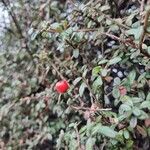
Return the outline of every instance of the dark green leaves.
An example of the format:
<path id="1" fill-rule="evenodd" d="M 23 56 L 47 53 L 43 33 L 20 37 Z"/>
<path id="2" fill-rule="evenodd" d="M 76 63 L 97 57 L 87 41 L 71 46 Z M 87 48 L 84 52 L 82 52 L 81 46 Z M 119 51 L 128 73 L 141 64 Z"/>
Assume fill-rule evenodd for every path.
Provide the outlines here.
<path id="1" fill-rule="evenodd" d="M 130 35 L 134 35 L 134 37 L 136 40 L 140 40 L 139 39 L 143 30 L 143 28 L 144 27 L 140 26 L 136 28 L 133 28 L 127 31 L 127 34 Z"/>
<path id="2" fill-rule="evenodd" d="M 137 118 L 136 117 L 132 117 L 130 121 L 130 127 L 135 128 L 137 124 Z"/>
<path id="3" fill-rule="evenodd" d="M 148 138 L 148 133 L 150 136 L 149 125 L 150 103 L 149 85 L 150 75 L 149 69 L 150 67 L 150 61 L 148 55 L 150 48 L 149 44 L 150 40 L 148 34 L 140 41 L 143 29 L 143 25 L 148 5 L 145 3 L 144 8 L 142 12 L 138 1 L 132 1 L 132 6 L 128 7 L 129 3 L 122 0 L 100 0 L 89 0 L 80 0 L 80 2 L 70 3 L 65 4 L 65 0 L 53 0 L 41 1 L 33 0 L 28 3 L 25 1 L 16 0 L 14 1 L 9 1 L 11 7 L 10 12 L 16 16 L 17 24 L 12 21 L 0 37 L 0 122 L 0 143 L 1 149 L 60 149 L 76 150 L 80 149 L 93 150 L 104 149 L 109 150 L 114 150 L 120 148 L 124 150 L 133 149 L 138 146 L 137 143 L 143 142 L 140 146 L 141 149 L 147 149 L 150 144 L 148 140 L 142 140 Z M 56 82 L 64 78 L 69 82 L 70 90 L 65 94 L 59 94 L 55 92 L 55 86 Z M 150 24 L 148 23 L 146 29 L 150 32 Z M 114 1 L 117 1 L 117 8 Z M 24 35 L 20 38 L 20 34 Z M 140 43 L 142 47 L 140 50 Z"/>
<path id="4" fill-rule="evenodd" d="M 93 83 L 93 89 L 96 90 L 97 90 L 97 88 L 101 86 L 103 83 L 101 76 L 98 76 Z"/>
<path id="5" fill-rule="evenodd" d="M 84 82 L 83 82 L 80 87 L 79 90 L 79 95 L 82 96 L 84 91 L 87 86 Z"/>
<path id="6" fill-rule="evenodd" d="M 113 131 L 115 130 L 107 126 L 97 125 L 93 128 L 92 133 L 94 134 L 98 134 L 103 135 L 110 138 L 115 138 L 116 137 L 118 133 L 115 131 Z"/>
<path id="7" fill-rule="evenodd" d="M 147 100 L 147 101 L 142 102 L 140 106 L 140 108 L 148 108 L 150 111 L 150 101 Z"/>
<path id="8" fill-rule="evenodd" d="M 121 58 L 119 57 L 114 57 L 116 58 L 112 58 L 111 61 L 110 59 L 107 65 L 113 65 L 121 61 Z"/>
<path id="9" fill-rule="evenodd" d="M 79 50 L 78 49 L 74 49 L 76 50 L 73 50 L 73 56 L 74 58 L 78 58 L 79 54 Z"/>
<path id="10" fill-rule="evenodd" d="M 119 98 L 120 96 L 120 92 L 118 88 L 114 88 L 112 92 L 113 97 L 115 98 Z"/>
<path id="11" fill-rule="evenodd" d="M 131 83 L 132 85 L 136 77 L 136 73 L 135 70 L 133 70 L 129 73 L 128 77 L 130 85 Z"/>
<path id="12" fill-rule="evenodd" d="M 75 85 L 82 80 L 82 77 L 77 77 L 79 78 L 76 78 L 73 82 L 74 86 Z"/>

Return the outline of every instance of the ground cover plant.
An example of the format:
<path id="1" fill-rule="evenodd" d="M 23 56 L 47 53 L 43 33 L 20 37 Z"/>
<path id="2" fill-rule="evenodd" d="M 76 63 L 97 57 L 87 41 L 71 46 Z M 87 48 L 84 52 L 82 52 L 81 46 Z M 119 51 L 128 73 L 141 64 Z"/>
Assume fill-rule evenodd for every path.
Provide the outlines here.
<path id="1" fill-rule="evenodd" d="M 150 2 L 147 0 L 87 0 L 80 1 L 72 0 L 34 0 L 30 1 L 24 0 L 1 0 L 0 3 L 4 9 L 8 11 L 10 20 L 9 25 L 5 26 L 0 45 L 0 145 L 0 149 L 5 150 L 26 150 L 30 149 L 37 150 L 123 150 L 148 150 L 150 147 Z"/>

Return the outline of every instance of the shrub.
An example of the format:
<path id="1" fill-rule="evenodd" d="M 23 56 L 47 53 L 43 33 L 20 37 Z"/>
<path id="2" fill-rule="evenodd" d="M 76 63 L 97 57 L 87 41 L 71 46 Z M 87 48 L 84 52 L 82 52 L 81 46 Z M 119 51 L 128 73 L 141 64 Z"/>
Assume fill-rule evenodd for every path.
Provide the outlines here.
<path id="1" fill-rule="evenodd" d="M 149 137 L 150 135 L 150 92 L 150 68 L 149 21 L 150 8 L 146 3 L 132 0 L 126 1 L 106 1 L 100 0 L 79 2 L 67 1 L 60 1 L 52 0 L 41 3 L 33 0 L 32 2 L 15 1 L 14 6 L 12 1 L 8 4 L 2 0 L 5 9 L 10 10 L 10 15 L 12 21 L 9 26 L 11 30 L 6 31 L 2 40 L 4 40 L 3 50 L 0 56 L 0 84 L 1 88 L 0 109 L 0 138 L 1 136 L 0 145 L 1 149 L 65 149 L 74 150 L 78 149 L 82 150 L 110 149 L 114 150 L 135 149 L 149 149 L 150 145 Z M 55 90 L 55 84 L 61 80 L 66 80 L 69 84 L 69 89 L 59 93 Z"/>

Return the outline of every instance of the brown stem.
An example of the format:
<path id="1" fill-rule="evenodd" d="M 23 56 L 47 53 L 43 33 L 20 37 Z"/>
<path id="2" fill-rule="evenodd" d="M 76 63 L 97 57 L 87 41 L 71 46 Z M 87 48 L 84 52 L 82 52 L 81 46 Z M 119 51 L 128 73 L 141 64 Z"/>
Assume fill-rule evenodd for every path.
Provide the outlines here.
<path id="1" fill-rule="evenodd" d="M 82 79 L 85 83 L 86 84 L 88 89 L 92 95 L 92 96 L 94 99 L 94 100 L 98 102 L 98 101 L 93 92 L 87 80 L 85 79 L 87 78 L 82 77 Z M 91 100 L 91 104 L 93 104 L 94 103 L 92 98 Z"/>
<path id="2" fill-rule="evenodd" d="M 77 138 L 78 150 L 81 150 L 80 137 L 79 132 L 77 128 L 77 126 L 75 126 L 75 129 Z"/>
<path id="3" fill-rule="evenodd" d="M 144 6 L 145 0 L 141 0 L 140 5 L 141 3 L 140 10 L 140 15 L 141 17 L 144 9 Z"/>
<path id="4" fill-rule="evenodd" d="M 7 4 L 4 0 L 1 0 L 5 7 L 9 13 L 18 31 L 18 33 L 19 33 L 21 38 L 23 38 L 22 30 L 21 29 L 17 19 L 16 20 L 16 15 L 11 11 Z"/>
<path id="5" fill-rule="evenodd" d="M 113 109 L 110 108 L 106 108 L 96 109 L 92 109 L 88 107 L 79 107 L 71 105 L 70 107 L 77 110 L 81 110 L 94 111 L 109 111 Z"/>
<path id="6" fill-rule="evenodd" d="M 55 64 L 50 61 L 49 62 L 50 64 L 60 77 L 62 80 L 65 80 L 65 77 L 60 73 Z"/>
<path id="7" fill-rule="evenodd" d="M 150 55 L 142 49 L 142 45 L 145 37 L 147 33 L 148 20 L 150 15 L 150 9 L 148 10 L 147 10 L 144 21 L 143 30 L 140 40 L 139 44 L 139 48 L 141 52 L 142 53 L 148 56 L 149 58 Z"/>

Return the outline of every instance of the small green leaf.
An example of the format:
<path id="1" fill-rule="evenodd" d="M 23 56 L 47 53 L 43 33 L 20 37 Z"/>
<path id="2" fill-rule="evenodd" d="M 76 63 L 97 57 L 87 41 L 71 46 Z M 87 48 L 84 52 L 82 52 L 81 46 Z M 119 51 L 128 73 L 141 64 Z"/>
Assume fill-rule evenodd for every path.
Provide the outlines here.
<path id="1" fill-rule="evenodd" d="M 80 77 L 76 78 L 73 82 L 73 85 L 75 85 L 79 82 L 81 81 L 82 77 Z"/>
<path id="2" fill-rule="evenodd" d="M 118 98 L 120 97 L 120 92 L 118 88 L 114 88 L 112 92 L 113 97 L 117 99 Z"/>
<path id="3" fill-rule="evenodd" d="M 129 105 L 127 106 L 133 107 L 133 103 L 131 99 L 129 99 L 123 104 Z"/>
<path id="4" fill-rule="evenodd" d="M 98 21 L 101 22 L 104 18 L 103 14 L 102 16 L 101 14 L 98 18 Z"/>
<path id="5" fill-rule="evenodd" d="M 133 114 L 136 116 L 140 116 L 141 112 L 139 108 L 135 107 L 133 109 Z"/>
<path id="6" fill-rule="evenodd" d="M 110 6 L 109 5 L 105 5 L 101 7 L 100 8 L 101 11 L 105 11 L 110 9 Z"/>
<path id="7" fill-rule="evenodd" d="M 128 130 L 124 130 L 123 134 L 125 138 L 125 139 L 129 139 L 130 136 Z"/>
<path id="8" fill-rule="evenodd" d="M 108 61 L 109 60 L 105 59 L 103 60 L 102 60 L 98 63 L 99 65 L 107 63 Z"/>
<path id="9" fill-rule="evenodd" d="M 107 126 L 103 126 L 100 124 L 99 124 L 97 125 L 94 127 L 93 127 L 92 131 L 92 135 L 98 134 L 98 133 L 111 138 L 115 138 L 117 134 L 116 130 L 115 132 L 114 129 L 111 128 Z"/>
<path id="10" fill-rule="evenodd" d="M 103 82 L 101 76 L 98 76 L 94 82 L 93 85 L 94 90 L 98 90 L 96 89 L 103 84 Z"/>
<path id="11" fill-rule="evenodd" d="M 76 123 L 72 123 L 68 125 L 70 126 L 68 127 L 72 128 L 73 126 L 73 128 L 77 126 L 77 124 Z"/>
<path id="12" fill-rule="evenodd" d="M 29 36 L 30 35 L 34 32 L 34 28 L 30 28 L 28 31 Z"/>
<path id="13" fill-rule="evenodd" d="M 86 145 L 86 150 L 93 150 L 93 147 L 96 141 L 96 139 L 95 138 L 91 138 L 91 137 L 87 140 Z"/>
<path id="14" fill-rule="evenodd" d="M 141 111 L 141 115 L 137 118 L 139 119 L 144 120 L 150 117 L 149 116 L 149 115 L 142 110 Z"/>
<path id="15" fill-rule="evenodd" d="M 143 28 L 144 27 L 140 26 L 136 28 L 133 28 L 127 31 L 127 34 L 130 35 L 134 35 L 134 37 L 137 41 L 139 39 L 143 30 Z"/>
<path id="16" fill-rule="evenodd" d="M 107 69 L 103 69 L 101 72 L 101 74 L 104 78 L 106 76 L 108 72 Z"/>
<path id="17" fill-rule="evenodd" d="M 112 65 L 117 63 L 122 60 L 120 57 L 116 57 L 114 58 L 110 60 L 109 59 L 108 65 Z"/>
<path id="18" fill-rule="evenodd" d="M 146 108 L 150 109 L 150 101 L 146 101 L 142 102 L 142 104 L 140 106 L 140 108 Z"/>
<path id="19" fill-rule="evenodd" d="M 130 121 L 130 127 L 135 128 L 137 124 L 137 118 L 136 117 L 132 117 Z"/>
<path id="20" fill-rule="evenodd" d="M 93 68 L 92 73 L 93 76 L 97 76 L 100 72 L 101 71 L 101 67 L 99 66 L 97 66 Z"/>
<path id="21" fill-rule="evenodd" d="M 132 59 L 140 55 L 140 50 L 137 50 L 131 54 L 130 58 Z"/>
<path id="22" fill-rule="evenodd" d="M 103 134 L 103 135 L 111 138 L 115 138 L 117 134 L 116 130 L 115 132 L 114 129 L 111 128 L 107 126 L 101 126 L 100 130 L 99 128 L 99 133 Z"/>
<path id="23" fill-rule="evenodd" d="M 74 58 L 78 58 L 79 54 L 79 50 L 78 49 L 74 49 L 76 50 L 73 50 L 73 56 Z"/>
<path id="24" fill-rule="evenodd" d="M 135 70 L 133 70 L 129 73 L 128 77 L 130 85 L 131 83 L 132 85 L 136 77 L 136 73 Z"/>
<path id="25" fill-rule="evenodd" d="M 122 84 L 121 83 L 121 81 L 119 77 L 115 77 L 117 78 L 114 78 L 114 86 Z"/>
<path id="26" fill-rule="evenodd" d="M 85 89 L 87 86 L 84 82 L 83 82 L 80 87 L 79 90 L 79 95 L 82 97 L 83 94 Z"/>
<path id="27" fill-rule="evenodd" d="M 37 31 L 33 32 L 31 35 L 31 41 L 35 40 L 37 36 L 39 33 L 38 29 Z"/>
<path id="28" fill-rule="evenodd" d="M 138 103 L 143 101 L 142 98 L 136 97 L 132 97 L 133 104 L 134 103 Z"/>
<path id="29" fill-rule="evenodd" d="M 119 108 L 119 114 L 124 114 L 126 112 L 131 111 L 131 107 L 130 106 L 126 104 L 122 104 Z"/>
<path id="30" fill-rule="evenodd" d="M 83 126 L 79 131 L 80 134 L 85 133 L 87 129 L 87 126 Z"/>
<path id="31" fill-rule="evenodd" d="M 149 92 L 146 98 L 146 101 L 150 101 L 150 94 Z"/>
<path id="32" fill-rule="evenodd" d="M 85 69 L 82 75 L 84 77 L 86 77 L 88 70 L 89 69 Z"/>
<path id="33" fill-rule="evenodd" d="M 139 76 L 137 81 L 140 82 L 141 80 L 145 78 L 146 72 L 145 72 Z"/>

